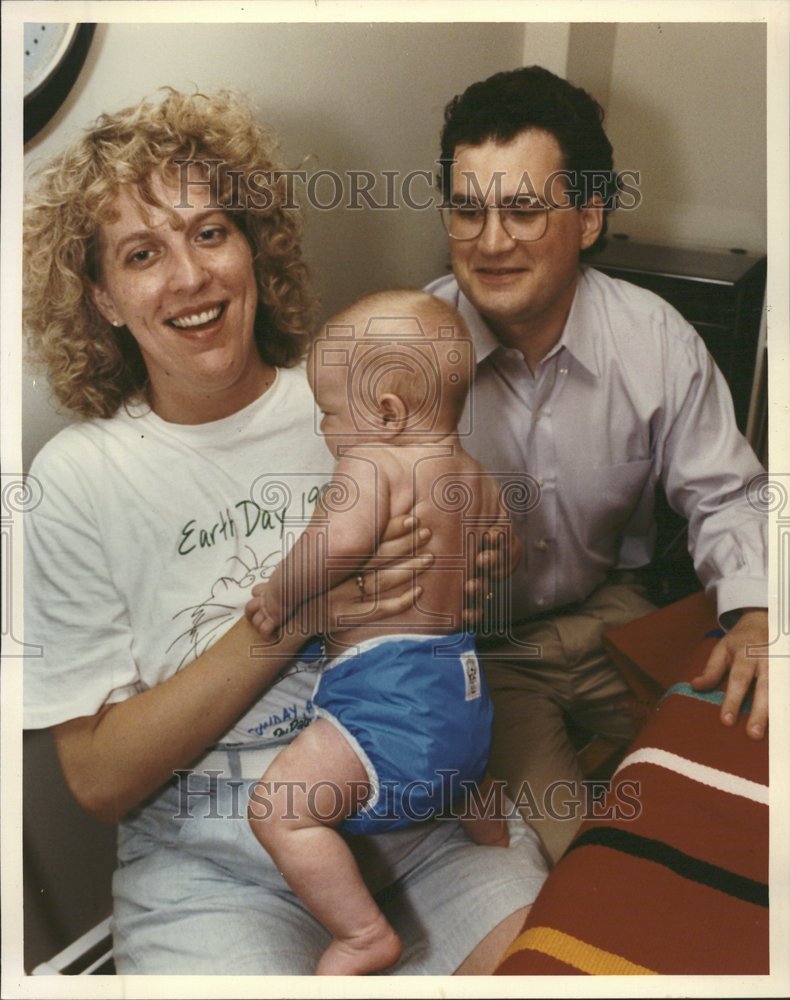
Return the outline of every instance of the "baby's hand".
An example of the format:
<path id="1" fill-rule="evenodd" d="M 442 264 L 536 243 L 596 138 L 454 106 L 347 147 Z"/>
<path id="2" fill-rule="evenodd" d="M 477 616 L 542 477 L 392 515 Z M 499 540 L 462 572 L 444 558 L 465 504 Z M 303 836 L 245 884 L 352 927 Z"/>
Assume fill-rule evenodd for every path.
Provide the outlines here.
<path id="1" fill-rule="evenodd" d="M 251 624 L 263 638 L 268 639 L 273 637 L 278 630 L 281 623 L 272 613 L 270 606 L 271 601 L 267 599 L 267 584 L 262 583 L 255 586 L 252 591 L 252 596 L 245 607 L 245 615 Z"/>

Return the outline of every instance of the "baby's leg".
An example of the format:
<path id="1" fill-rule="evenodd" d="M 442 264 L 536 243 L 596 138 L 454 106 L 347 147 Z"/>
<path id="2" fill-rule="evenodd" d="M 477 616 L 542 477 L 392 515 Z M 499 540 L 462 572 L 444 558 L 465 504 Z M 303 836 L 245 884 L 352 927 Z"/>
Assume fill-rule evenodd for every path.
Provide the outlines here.
<path id="1" fill-rule="evenodd" d="M 330 723 L 319 718 L 280 752 L 252 793 L 248 814 L 253 832 L 278 866 L 286 882 L 335 938 L 320 959 L 316 973 L 331 975 L 359 975 L 384 969 L 397 961 L 401 951 L 400 940 L 379 909 L 364 882 L 349 847 L 335 827 L 370 795 L 367 773 L 346 738 Z"/>
<path id="2" fill-rule="evenodd" d="M 506 817 L 503 784 L 494 781 L 487 775 L 479 786 L 470 788 L 460 820 L 462 826 L 470 838 L 476 843 L 483 845 L 507 847 L 509 843 L 509 835 Z"/>

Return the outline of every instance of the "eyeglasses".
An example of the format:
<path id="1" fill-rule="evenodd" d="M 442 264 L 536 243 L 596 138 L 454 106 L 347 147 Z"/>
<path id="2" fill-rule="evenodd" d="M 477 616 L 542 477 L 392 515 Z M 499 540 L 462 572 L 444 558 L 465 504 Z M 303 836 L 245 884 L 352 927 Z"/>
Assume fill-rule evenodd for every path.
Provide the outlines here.
<path id="1" fill-rule="evenodd" d="M 486 224 L 488 212 L 493 211 L 498 212 L 501 223 L 508 236 L 515 241 L 532 242 L 540 239 L 546 234 L 550 207 L 541 205 L 511 206 L 483 206 L 472 204 L 454 204 L 450 203 L 439 207 L 442 222 L 449 237 L 456 240 L 471 240 L 477 238 L 482 232 Z"/>

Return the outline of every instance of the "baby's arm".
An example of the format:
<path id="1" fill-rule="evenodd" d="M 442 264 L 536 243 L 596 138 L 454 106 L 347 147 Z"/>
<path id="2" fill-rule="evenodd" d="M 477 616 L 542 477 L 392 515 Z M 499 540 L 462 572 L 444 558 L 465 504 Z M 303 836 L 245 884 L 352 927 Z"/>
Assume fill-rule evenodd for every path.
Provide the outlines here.
<path id="1" fill-rule="evenodd" d="M 322 493 L 309 524 L 267 582 L 256 586 L 245 609 L 248 619 L 264 637 L 270 637 L 304 603 L 354 572 L 373 554 L 386 526 L 389 514 L 389 479 L 370 458 L 352 450 L 338 461 L 331 481 Z"/>

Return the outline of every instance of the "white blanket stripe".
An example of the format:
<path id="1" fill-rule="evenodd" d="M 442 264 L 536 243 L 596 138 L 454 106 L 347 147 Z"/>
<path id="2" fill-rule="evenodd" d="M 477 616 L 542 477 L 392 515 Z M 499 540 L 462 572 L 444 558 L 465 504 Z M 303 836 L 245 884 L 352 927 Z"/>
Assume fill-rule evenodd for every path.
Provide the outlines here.
<path id="1" fill-rule="evenodd" d="M 733 774 L 696 762 L 662 749 L 653 747 L 645 747 L 637 750 L 626 756 L 614 773 L 614 777 L 625 768 L 633 764 L 644 763 L 656 765 L 677 772 L 693 780 L 731 794 L 747 798 L 764 805 L 768 805 L 768 790 L 767 786 Z"/>

